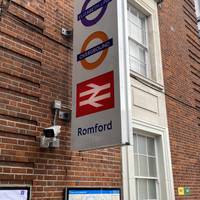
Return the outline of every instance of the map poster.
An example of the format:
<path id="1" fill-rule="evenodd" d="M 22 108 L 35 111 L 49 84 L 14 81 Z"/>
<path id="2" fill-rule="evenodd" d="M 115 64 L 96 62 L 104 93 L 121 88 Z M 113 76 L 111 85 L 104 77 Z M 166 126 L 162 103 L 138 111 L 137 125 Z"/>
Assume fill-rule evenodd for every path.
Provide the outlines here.
<path id="1" fill-rule="evenodd" d="M 100 189 L 80 188 L 71 188 L 73 189 L 68 188 L 66 191 L 66 196 L 65 200 L 120 200 L 120 189 Z"/>
<path id="2" fill-rule="evenodd" d="M 29 200 L 30 192 L 30 188 L 28 187 L 0 187 L 0 200 Z"/>

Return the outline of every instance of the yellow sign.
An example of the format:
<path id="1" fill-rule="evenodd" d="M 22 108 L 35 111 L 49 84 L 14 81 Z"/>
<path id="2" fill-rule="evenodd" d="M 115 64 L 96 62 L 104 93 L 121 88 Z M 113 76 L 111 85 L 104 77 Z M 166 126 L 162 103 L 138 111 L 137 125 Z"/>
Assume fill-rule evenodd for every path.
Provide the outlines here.
<path id="1" fill-rule="evenodd" d="M 180 196 L 184 196 L 185 194 L 185 192 L 184 187 L 178 187 L 178 195 Z"/>

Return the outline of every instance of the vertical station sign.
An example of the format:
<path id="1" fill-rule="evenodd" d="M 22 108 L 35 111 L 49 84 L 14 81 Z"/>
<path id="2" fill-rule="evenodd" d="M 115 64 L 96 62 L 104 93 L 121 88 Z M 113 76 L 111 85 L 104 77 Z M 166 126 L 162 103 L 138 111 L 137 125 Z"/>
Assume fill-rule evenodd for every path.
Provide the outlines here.
<path id="1" fill-rule="evenodd" d="M 118 9 L 118 3 L 122 0 L 75 0 L 74 11 L 74 41 L 73 72 L 73 78 L 72 82 L 73 86 L 72 126 L 72 149 L 81 150 L 93 149 L 118 145 L 128 142 L 128 138 L 123 135 L 123 127 L 122 122 L 128 118 L 123 119 L 122 112 L 127 114 L 126 106 L 122 106 L 128 102 L 123 100 L 125 94 L 123 91 L 127 89 L 124 83 L 127 79 L 126 74 L 119 68 L 126 68 L 126 66 L 120 66 L 120 59 L 119 50 L 119 37 L 118 20 L 119 16 Z"/>

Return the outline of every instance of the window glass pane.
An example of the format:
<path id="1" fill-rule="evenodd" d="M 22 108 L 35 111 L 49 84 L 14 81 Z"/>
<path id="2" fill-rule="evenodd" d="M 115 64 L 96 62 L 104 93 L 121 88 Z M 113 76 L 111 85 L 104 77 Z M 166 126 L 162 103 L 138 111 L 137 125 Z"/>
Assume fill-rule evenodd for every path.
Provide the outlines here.
<path id="1" fill-rule="evenodd" d="M 137 142 L 137 138 L 136 134 L 133 135 L 134 139 L 133 137 L 134 148 L 134 152 L 137 153 L 138 151 Z"/>
<path id="2" fill-rule="evenodd" d="M 133 6 L 130 4 L 128 4 L 128 21 L 129 39 L 130 59 L 130 67 L 132 70 L 141 74 L 144 76 L 148 76 L 147 69 L 147 65 L 148 55 L 147 34 L 147 16 L 146 16 L 141 12 Z"/>
<path id="3" fill-rule="evenodd" d="M 134 139 L 134 149 L 136 148 L 138 152 L 134 151 L 134 158 L 136 182 L 136 184 L 137 200 L 158 200 L 157 197 L 157 177 L 156 160 L 155 143 L 155 139 L 151 137 L 135 134 L 133 135 Z"/>
<path id="4" fill-rule="evenodd" d="M 140 176 L 148 177 L 148 162 L 147 161 L 148 157 L 146 156 L 141 156 L 140 154 L 139 158 L 139 162 L 140 172 Z"/>
<path id="5" fill-rule="evenodd" d="M 133 39 L 137 41 L 138 43 L 143 44 L 144 44 L 144 38 L 142 29 L 141 29 L 137 26 L 134 24 L 130 22 L 129 25 L 129 36 Z"/>
<path id="6" fill-rule="evenodd" d="M 138 163 L 139 165 L 138 160 L 139 159 L 138 155 L 134 155 L 134 161 L 135 175 L 138 176 L 139 176 L 139 168 Z"/>
<path id="7" fill-rule="evenodd" d="M 146 53 L 145 49 L 140 47 L 139 50 L 139 60 L 145 64 L 146 62 L 146 60 L 145 51 Z"/>
<path id="8" fill-rule="evenodd" d="M 132 25 L 130 21 L 128 21 L 128 26 L 129 28 L 128 29 L 129 33 L 129 37 L 132 37 L 132 30 L 133 32 L 132 28 L 133 29 Z"/>
<path id="9" fill-rule="evenodd" d="M 139 27 L 144 30 L 142 31 L 145 31 L 145 24 L 146 16 L 140 12 L 139 13 L 139 20 L 140 22 Z"/>
<path id="10" fill-rule="evenodd" d="M 136 180 L 138 195 L 138 200 L 146 200 L 148 199 L 147 180 L 143 179 L 138 179 Z"/>
<path id="11" fill-rule="evenodd" d="M 146 45 L 146 23 L 147 17 L 139 11 L 134 8 L 134 7 L 129 4 L 128 14 L 129 26 L 129 36 L 141 44 Z"/>
<path id="12" fill-rule="evenodd" d="M 138 45 L 132 41 L 130 39 L 129 43 L 130 55 L 131 56 L 138 59 L 139 61 L 140 50 Z"/>
<path id="13" fill-rule="evenodd" d="M 198 0 L 199 9 L 200 11 L 200 0 Z"/>
<path id="14" fill-rule="evenodd" d="M 136 200 L 139 200 L 140 198 L 139 193 L 140 195 L 139 190 L 139 179 L 136 179 Z"/>
<path id="15" fill-rule="evenodd" d="M 139 154 L 142 154 L 147 155 L 147 147 L 146 143 L 147 141 L 146 137 L 142 136 L 139 136 L 138 134 L 138 144 Z"/>
<path id="16" fill-rule="evenodd" d="M 156 177 L 157 176 L 156 169 L 156 159 L 154 158 L 149 157 L 148 159 L 149 163 L 149 176 L 152 177 Z"/>
<path id="17" fill-rule="evenodd" d="M 156 199 L 157 198 L 156 191 L 156 181 L 154 180 L 148 180 L 148 185 L 149 197 L 147 198 L 152 199 Z"/>
<path id="18" fill-rule="evenodd" d="M 153 156 L 155 156 L 155 149 L 154 138 L 149 138 L 147 139 L 148 147 L 148 155 Z"/>
<path id="19" fill-rule="evenodd" d="M 140 74 L 144 75 L 145 77 L 146 75 L 146 50 L 145 49 L 140 47 L 139 49 L 139 53 L 140 67 Z"/>
<path id="20" fill-rule="evenodd" d="M 135 58 L 130 56 L 130 68 L 134 71 L 139 73 L 140 71 L 140 64 Z"/>
<path id="21" fill-rule="evenodd" d="M 131 69 L 143 75 L 146 75 L 146 57 L 147 51 L 144 47 L 140 46 L 134 42 L 130 39 L 129 42 L 129 47 L 130 61 L 130 65 Z"/>
<path id="22" fill-rule="evenodd" d="M 141 18 L 140 17 L 140 22 L 141 26 L 140 24 L 141 28 L 140 30 L 141 32 L 141 43 L 146 46 L 146 20 L 147 20 L 146 16 L 142 15 L 144 16 Z"/>
<path id="23" fill-rule="evenodd" d="M 130 36 L 133 40 L 134 39 L 137 33 L 136 32 L 135 27 L 129 20 L 129 38 Z"/>
<path id="24" fill-rule="evenodd" d="M 128 4 L 129 15 L 135 17 L 133 16 L 137 17 L 137 13 L 138 13 L 136 9 L 130 4 Z"/>
<path id="25" fill-rule="evenodd" d="M 196 0 L 197 2 L 197 8 L 198 10 L 197 11 L 199 16 L 200 12 L 200 0 Z"/>
<path id="26" fill-rule="evenodd" d="M 145 77 L 146 75 L 146 65 L 140 64 L 140 74 L 144 75 Z"/>

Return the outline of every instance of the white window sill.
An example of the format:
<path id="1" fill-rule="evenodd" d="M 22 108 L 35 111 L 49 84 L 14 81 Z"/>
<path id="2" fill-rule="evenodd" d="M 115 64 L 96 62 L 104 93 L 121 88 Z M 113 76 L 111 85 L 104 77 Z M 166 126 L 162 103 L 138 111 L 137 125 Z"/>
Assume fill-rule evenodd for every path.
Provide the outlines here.
<path id="1" fill-rule="evenodd" d="M 162 91 L 160 92 L 164 91 L 164 85 L 163 85 L 159 83 L 158 83 L 155 81 L 143 76 L 140 74 L 130 69 L 130 74 L 131 78 L 135 79 L 139 82 L 147 86 L 148 87 L 149 87 L 158 91 Z"/>

